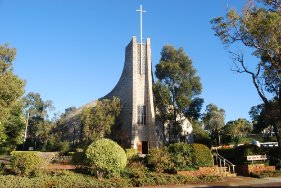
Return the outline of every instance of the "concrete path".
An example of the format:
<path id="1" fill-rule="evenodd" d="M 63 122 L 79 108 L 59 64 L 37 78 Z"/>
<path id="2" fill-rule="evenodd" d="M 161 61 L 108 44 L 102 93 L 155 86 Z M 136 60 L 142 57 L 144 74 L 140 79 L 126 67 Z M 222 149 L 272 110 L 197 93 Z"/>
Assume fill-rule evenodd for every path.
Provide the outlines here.
<path id="1" fill-rule="evenodd" d="M 166 188 L 188 188 L 211 187 L 215 188 L 232 187 L 239 187 L 252 188 L 271 187 L 281 187 L 281 177 L 268 178 L 260 179 L 248 177 L 246 177 L 236 176 L 238 177 L 224 178 L 223 181 L 216 183 L 212 183 L 192 184 L 183 185 L 165 186 L 159 186 L 157 187 Z M 153 188 L 148 186 L 144 188 Z"/>

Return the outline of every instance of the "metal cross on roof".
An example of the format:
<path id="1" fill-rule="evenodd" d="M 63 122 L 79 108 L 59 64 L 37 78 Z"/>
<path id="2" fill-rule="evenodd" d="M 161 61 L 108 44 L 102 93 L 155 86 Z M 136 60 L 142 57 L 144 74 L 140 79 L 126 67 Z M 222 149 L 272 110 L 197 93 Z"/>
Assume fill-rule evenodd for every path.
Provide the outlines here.
<path id="1" fill-rule="evenodd" d="M 142 61 L 143 63 L 142 55 L 143 57 L 142 53 L 143 44 L 142 46 L 143 42 L 142 44 L 143 37 L 142 24 L 142 14 L 146 12 L 147 11 L 143 10 L 142 5 L 142 0 L 140 0 L 140 9 L 136 11 L 140 12 L 140 70 L 141 68 L 140 73 L 142 73 Z"/>

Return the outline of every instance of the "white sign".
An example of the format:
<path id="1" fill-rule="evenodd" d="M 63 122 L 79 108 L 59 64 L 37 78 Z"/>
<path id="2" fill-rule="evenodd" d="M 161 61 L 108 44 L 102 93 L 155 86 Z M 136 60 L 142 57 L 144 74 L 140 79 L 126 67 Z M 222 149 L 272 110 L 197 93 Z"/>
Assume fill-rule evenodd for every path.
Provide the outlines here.
<path id="1" fill-rule="evenodd" d="M 247 158 L 248 161 L 261 160 L 267 160 L 267 156 L 265 155 L 251 155 L 247 156 Z"/>

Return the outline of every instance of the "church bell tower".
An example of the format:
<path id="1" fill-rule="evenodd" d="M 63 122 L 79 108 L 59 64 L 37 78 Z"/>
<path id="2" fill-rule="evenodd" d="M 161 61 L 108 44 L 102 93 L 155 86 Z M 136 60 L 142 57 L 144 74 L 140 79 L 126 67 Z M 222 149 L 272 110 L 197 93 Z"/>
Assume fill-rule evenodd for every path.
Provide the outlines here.
<path id="1" fill-rule="evenodd" d="M 121 129 L 121 145 L 132 148 L 137 149 L 139 153 L 148 153 L 149 148 L 158 146 L 155 122 L 155 113 L 152 88 L 152 71 L 150 38 L 145 39 L 147 40 L 143 44 L 142 35 L 142 15 L 145 11 L 142 9 L 142 5 L 140 5 L 140 9 L 136 11 L 140 12 L 140 42 L 138 43 L 136 38 L 134 35 L 131 41 L 127 46 L 125 52 L 125 61 L 123 71 L 119 81 L 113 90 L 103 98 L 110 98 L 114 96 L 120 98 L 122 106 L 120 117 L 122 126 Z"/>
<path id="2" fill-rule="evenodd" d="M 119 98 L 122 106 L 120 116 L 120 126 L 113 130 L 112 131 L 113 136 L 116 141 L 125 148 L 132 148 L 137 149 L 139 153 L 148 154 L 149 148 L 158 147 L 159 143 L 155 121 L 155 113 L 152 88 L 152 74 L 151 51 L 151 47 L 150 38 L 147 38 L 143 44 L 142 31 L 142 15 L 145 11 L 142 9 L 142 5 L 140 5 L 140 9 L 136 11 L 140 12 L 140 38 L 138 43 L 136 35 L 132 39 L 125 49 L 125 61 L 122 74 L 118 82 L 112 91 L 105 96 L 99 99 L 98 100 L 105 99 L 109 99 L 115 96 Z M 92 107 L 97 104 L 97 99 L 81 107 L 67 115 L 65 119 L 66 131 L 65 135 L 67 140 L 72 140 L 73 144 L 77 143 L 83 136 L 81 129 L 82 125 L 81 120 L 79 115 L 85 107 Z"/>

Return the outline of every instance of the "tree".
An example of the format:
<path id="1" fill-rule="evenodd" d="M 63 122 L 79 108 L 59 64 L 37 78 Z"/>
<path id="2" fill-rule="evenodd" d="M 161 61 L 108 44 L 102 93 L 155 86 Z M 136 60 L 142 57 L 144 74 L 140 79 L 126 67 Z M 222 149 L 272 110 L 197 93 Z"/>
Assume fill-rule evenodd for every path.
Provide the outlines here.
<path id="1" fill-rule="evenodd" d="M 220 138 L 219 131 L 223 128 L 225 124 L 224 121 L 225 117 L 225 113 L 224 109 L 220 109 L 214 104 L 210 104 L 206 106 L 206 112 L 207 113 L 203 114 L 203 119 L 204 125 L 206 130 L 210 131 L 213 136 L 215 136 L 218 146 L 220 143 Z"/>
<path id="2" fill-rule="evenodd" d="M 82 131 L 83 133 L 83 137 L 84 141 L 87 145 L 97 140 L 105 137 L 109 135 L 111 131 L 112 126 L 116 123 L 115 122 L 121 111 L 121 106 L 120 99 L 116 97 L 113 97 L 112 100 L 108 99 L 104 99 L 96 102 L 98 103 L 93 107 L 85 107 L 82 112 L 81 116 L 81 120 L 83 125 Z"/>
<path id="3" fill-rule="evenodd" d="M 24 115 L 23 110 L 23 106 L 21 102 L 17 105 L 15 106 L 11 109 L 9 117 L 5 127 L 6 127 L 5 133 L 7 136 L 6 142 L 5 146 L 1 147 L 6 151 L 11 151 L 16 149 L 18 145 L 19 145 L 23 143 L 23 139 L 25 124 L 26 121 Z"/>
<path id="4" fill-rule="evenodd" d="M 175 141 L 179 140 L 180 135 L 181 131 L 181 125 L 183 121 L 187 118 L 190 120 L 197 119 L 199 115 L 204 100 L 198 97 L 201 93 L 202 87 L 199 76 L 197 76 L 197 72 L 193 66 L 192 61 L 186 54 L 182 48 L 176 49 L 172 46 L 164 46 L 162 50 L 161 55 L 160 63 L 156 65 L 156 71 L 155 73 L 158 80 L 154 85 L 153 89 L 157 114 L 156 118 L 164 125 L 165 123 L 170 122 L 169 127 L 169 139 L 171 134 L 175 139 Z"/>
<path id="5" fill-rule="evenodd" d="M 278 116 L 279 111 L 278 108 L 278 102 L 274 99 L 270 101 L 272 107 L 276 107 L 270 111 L 266 110 L 264 104 L 260 104 L 252 107 L 249 113 L 252 119 L 253 123 L 254 132 L 259 133 L 263 132 L 265 129 L 269 129 L 270 135 L 272 135 L 274 120 L 276 118 L 270 118 L 273 117 Z"/>
<path id="6" fill-rule="evenodd" d="M 248 133 L 252 132 L 253 128 L 252 124 L 247 120 L 243 118 L 239 118 L 239 119 L 232 121 L 227 122 L 226 126 L 224 128 L 224 133 L 225 135 L 229 135 L 232 139 L 233 140 L 238 139 L 242 137 L 246 137 Z"/>
<path id="7" fill-rule="evenodd" d="M 211 140 L 210 133 L 202 128 L 202 126 L 199 122 L 195 122 L 192 124 L 193 128 L 194 143 L 203 144 L 209 147 L 211 147 Z"/>
<path id="8" fill-rule="evenodd" d="M 7 45 L 2 45 L 0 48 L 0 152 L 6 152 L 15 149 L 16 145 L 22 142 L 21 138 L 22 136 L 24 126 L 23 125 L 25 120 L 23 116 L 22 108 L 22 104 L 20 99 L 24 92 L 25 82 L 13 73 L 13 62 L 15 58 L 16 54 L 16 49 L 11 48 Z"/>
<path id="9" fill-rule="evenodd" d="M 76 109 L 76 107 L 72 106 L 73 107 L 69 107 L 65 109 L 65 114 L 64 112 L 63 116 L 66 116 L 71 113 L 75 111 Z"/>
<path id="10" fill-rule="evenodd" d="M 7 136 L 5 133 L 5 129 L 4 125 L 0 122 L 0 145 L 4 144 L 6 142 Z"/>
<path id="11" fill-rule="evenodd" d="M 172 105 L 170 99 L 170 93 L 168 87 L 164 84 L 159 81 L 157 81 L 157 82 L 153 84 L 153 92 L 155 99 L 156 115 L 156 119 L 161 123 L 162 127 L 163 138 L 163 142 L 165 145 L 166 139 L 166 126 L 172 118 L 173 116 L 172 112 L 170 109 L 170 108 Z M 167 129 L 170 130 L 170 129 L 171 128 Z"/>
<path id="12" fill-rule="evenodd" d="M 230 10 L 225 17 L 216 17 L 211 21 L 215 35 L 219 37 L 226 46 L 229 47 L 236 44 L 241 45 L 241 44 L 253 50 L 252 55 L 259 59 L 254 64 L 256 69 L 250 69 L 244 59 L 243 53 L 230 52 L 233 56 L 236 63 L 236 67 L 235 71 L 239 73 L 245 73 L 250 76 L 257 92 L 264 104 L 264 109 L 266 114 L 273 114 L 277 107 L 279 113 L 271 117 L 274 130 L 279 146 L 279 154 L 281 158 L 281 134 L 280 130 L 281 126 L 281 28 L 281 0 L 258 0 L 263 4 L 259 7 L 252 2 L 245 6 L 240 16 L 235 10 Z M 276 98 L 278 106 L 272 106 L 271 99 Z"/>
<path id="13" fill-rule="evenodd" d="M 52 126 L 52 125 L 49 124 L 51 123 L 48 119 L 48 111 L 54 109 L 53 104 L 53 102 L 49 100 L 44 101 L 41 97 L 39 93 L 29 92 L 23 99 L 25 110 L 25 112 L 28 118 L 27 122 L 28 126 L 27 133 L 30 144 L 31 147 L 31 145 L 35 147 L 35 149 L 42 146 L 46 143 L 48 139 L 48 135 Z"/>
<path id="14" fill-rule="evenodd" d="M 75 112 L 76 108 L 77 107 L 69 107 L 67 108 L 66 108 L 64 113 L 55 113 L 52 119 L 52 121 L 54 124 L 55 125 L 51 128 L 52 136 L 52 140 L 49 141 L 47 146 L 46 149 L 49 150 L 57 151 L 60 146 L 58 145 L 64 145 L 69 140 L 68 137 L 67 131 L 69 131 L 69 127 L 66 122 L 69 115 L 70 117 L 72 113 Z M 73 131 L 72 146 L 74 146 L 74 144 L 79 142 L 77 138 L 76 140 L 76 127 L 74 132 L 74 129 Z M 79 121 L 80 119 L 80 117 L 75 117 L 75 120 L 73 121 Z M 80 130 L 81 132 L 81 127 Z"/>

